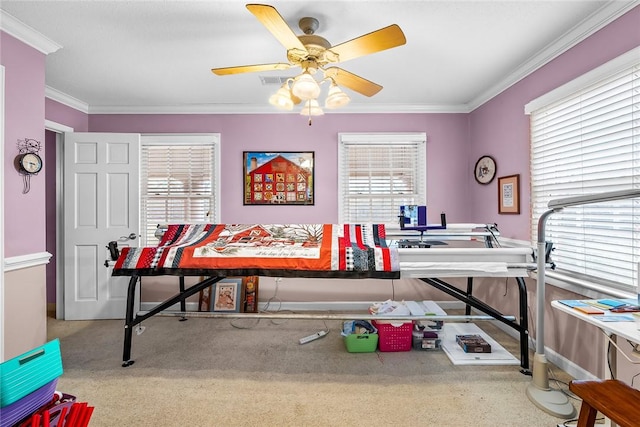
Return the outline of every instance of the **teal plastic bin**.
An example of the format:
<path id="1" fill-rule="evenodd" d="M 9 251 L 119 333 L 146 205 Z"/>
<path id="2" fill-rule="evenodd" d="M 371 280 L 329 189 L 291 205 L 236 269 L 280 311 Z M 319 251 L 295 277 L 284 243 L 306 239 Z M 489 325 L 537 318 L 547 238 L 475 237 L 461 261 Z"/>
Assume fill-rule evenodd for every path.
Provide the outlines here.
<path id="1" fill-rule="evenodd" d="M 43 345 L 32 350 L 0 364 L 0 407 L 5 407 L 11 404 L 33 392 L 61 376 L 63 373 L 59 339 L 55 339 Z"/>

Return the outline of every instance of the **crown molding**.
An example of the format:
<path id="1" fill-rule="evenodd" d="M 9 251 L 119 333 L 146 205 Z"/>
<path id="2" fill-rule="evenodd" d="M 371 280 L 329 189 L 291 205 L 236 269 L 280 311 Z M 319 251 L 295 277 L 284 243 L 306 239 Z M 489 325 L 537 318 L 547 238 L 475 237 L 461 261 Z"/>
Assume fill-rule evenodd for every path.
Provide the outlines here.
<path id="1" fill-rule="evenodd" d="M 638 0 L 633 1 L 610 1 L 581 22 L 566 32 L 559 38 L 513 72 L 503 80 L 478 96 L 468 104 L 471 112 L 507 89 L 565 52 L 640 4 Z"/>
<path id="2" fill-rule="evenodd" d="M 58 90 L 48 86 L 45 86 L 45 97 L 70 107 L 80 111 L 88 115 L 90 109 L 87 103 L 77 99 Z"/>
<path id="3" fill-rule="evenodd" d="M 613 1 L 609 2 L 544 49 L 505 78 L 482 93 L 467 104 L 455 105 L 422 104 L 370 105 L 362 105 L 352 104 L 340 111 L 326 111 L 327 114 L 390 113 L 470 113 L 507 89 L 621 16 L 640 4 L 640 0 L 632 1 Z M 176 105 L 154 106 L 91 106 L 87 103 L 77 99 L 53 88 L 47 86 L 44 96 L 87 114 L 296 114 L 291 112 L 274 110 L 270 105 L 224 104 Z M 18 22 L 14 17 L 10 18 Z"/>
<path id="4" fill-rule="evenodd" d="M 63 47 L 59 44 L 30 27 L 11 15 L 0 9 L 0 30 L 1 30 L 43 53 L 46 55 L 53 53 Z"/>
<path id="5" fill-rule="evenodd" d="M 227 104 L 206 104 L 204 105 L 148 106 L 90 106 L 88 113 L 93 114 L 297 114 L 297 111 L 286 111 L 278 110 L 269 105 Z M 325 111 L 325 114 L 346 114 L 369 113 L 466 113 L 470 112 L 468 105 L 413 105 L 409 104 L 403 105 L 351 105 L 339 110 Z"/>
<path id="6" fill-rule="evenodd" d="M 73 128 L 56 122 L 45 119 L 45 130 L 54 131 L 52 132 L 60 133 L 69 132 L 73 132 L 74 130 Z"/>

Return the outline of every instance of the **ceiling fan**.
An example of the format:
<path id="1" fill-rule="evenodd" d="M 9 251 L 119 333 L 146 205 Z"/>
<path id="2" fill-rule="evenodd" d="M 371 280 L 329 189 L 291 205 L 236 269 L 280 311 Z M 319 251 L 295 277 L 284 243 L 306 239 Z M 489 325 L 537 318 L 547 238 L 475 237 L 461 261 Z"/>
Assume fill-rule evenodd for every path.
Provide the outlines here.
<path id="1" fill-rule="evenodd" d="M 331 83 L 326 106 L 331 109 L 344 105 L 348 100 L 347 95 L 338 89 L 336 85 L 341 85 L 361 94 L 370 97 L 378 93 L 383 87 L 364 78 L 332 65 L 363 56 L 406 44 L 405 35 L 398 25 L 394 24 L 334 46 L 324 38 L 315 34 L 319 24 L 315 18 L 307 17 L 300 19 L 299 26 L 304 34 L 298 37 L 273 6 L 260 4 L 246 4 L 247 8 L 275 37 L 286 49 L 288 63 L 283 62 L 219 68 L 210 70 L 215 74 L 220 76 L 243 73 L 282 70 L 301 66 L 302 73 L 284 84 L 277 94 L 270 99 L 271 104 L 290 110 L 294 104 L 306 101 L 304 114 L 314 115 L 311 104 L 318 96 L 320 91 L 318 83 L 312 76 L 320 69 L 324 74 L 324 80 Z M 328 103 L 333 91 L 333 102 Z M 284 98 L 274 99 L 281 94 Z"/>

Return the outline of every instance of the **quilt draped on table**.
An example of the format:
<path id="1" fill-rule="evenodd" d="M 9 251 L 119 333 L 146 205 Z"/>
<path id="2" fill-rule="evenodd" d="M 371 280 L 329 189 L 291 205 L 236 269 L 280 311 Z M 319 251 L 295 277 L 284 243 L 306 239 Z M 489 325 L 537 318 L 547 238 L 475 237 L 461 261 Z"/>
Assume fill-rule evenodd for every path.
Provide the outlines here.
<path id="1" fill-rule="evenodd" d="M 113 276 L 151 275 L 218 276 L 245 276 L 249 275 L 291 277 L 360 278 L 381 278 L 394 279 L 400 277 L 399 260 L 397 247 L 387 245 L 384 225 L 379 224 L 177 224 L 169 225 L 158 246 L 135 248 L 127 247 L 123 248 L 113 270 Z"/>

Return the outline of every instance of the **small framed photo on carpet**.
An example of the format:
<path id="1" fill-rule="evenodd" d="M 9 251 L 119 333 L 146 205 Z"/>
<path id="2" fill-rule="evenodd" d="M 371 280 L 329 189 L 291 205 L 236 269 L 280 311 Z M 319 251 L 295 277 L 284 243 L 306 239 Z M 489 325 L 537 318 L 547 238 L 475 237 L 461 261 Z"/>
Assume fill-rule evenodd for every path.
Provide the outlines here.
<path id="1" fill-rule="evenodd" d="M 225 278 L 213 285 L 213 298 L 211 298 L 211 311 L 218 312 L 239 312 L 241 305 L 242 278 Z"/>

